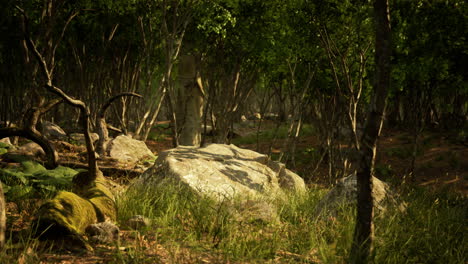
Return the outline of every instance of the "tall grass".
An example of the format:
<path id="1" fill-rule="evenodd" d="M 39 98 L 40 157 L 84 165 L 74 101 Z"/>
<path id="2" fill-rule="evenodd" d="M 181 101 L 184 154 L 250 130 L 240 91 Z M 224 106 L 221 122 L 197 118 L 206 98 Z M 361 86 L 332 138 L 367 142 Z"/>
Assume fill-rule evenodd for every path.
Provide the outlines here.
<path id="1" fill-rule="evenodd" d="M 189 251 L 194 255 L 209 255 L 218 262 L 277 263 L 344 263 L 349 253 L 354 227 L 355 210 L 350 206 L 343 206 L 343 210 L 335 217 L 317 217 L 314 210 L 317 203 L 324 194 L 324 190 L 312 189 L 305 194 L 291 194 L 285 199 L 276 200 L 280 222 L 276 223 L 237 221 L 235 213 L 232 209 L 236 201 L 215 202 L 206 197 L 200 197 L 181 185 L 166 182 L 154 187 L 142 187 L 135 189 L 130 189 L 126 196 L 119 199 L 119 221 L 123 222 L 134 214 L 143 214 L 153 220 L 153 226 L 141 232 L 157 233 L 158 242 L 173 250 L 175 256 L 184 249 Z M 391 208 L 383 215 L 376 217 L 375 263 L 466 263 L 466 251 L 468 247 L 466 237 L 467 199 L 447 193 L 432 193 L 420 190 L 415 190 L 402 196 L 409 203 L 405 213 Z"/>
<path id="2" fill-rule="evenodd" d="M 431 192 L 421 189 L 414 189 L 404 196 L 409 203 L 406 213 L 402 214 L 395 211 L 385 217 L 378 218 L 376 222 L 376 263 L 466 263 L 468 259 L 468 242 L 467 238 L 468 202 L 467 198 L 447 191 Z"/>
<path id="3" fill-rule="evenodd" d="M 336 216 L 317 216 L 315 207 L 325 193 L 325 189 L 311 189 L 303 194 L 288 193 L 285 198 L 278 198 L 272 202 L 276 207 L 279 220 L 275 222 L 239 220 L 239 214 L 242 204 L 240 200 L 228 200 L 216 202 L 207 197 L 201 197 L 182 185 L 166 181 L 158 185 L 134 187 L 130 187 L 126 193 L 118 198 L 118 221 L 121 228 L 125 229 L 125 221 L 136 214 L 144 215 L 153 221 L 147 228 L 129 233 L 134 239 L 123 239 L 117 243 L 112 256 L 107 258 L 106 263 L 308 263 L 345 263 L 349 254 L 355 222 L 355 209 L 349 205 L 344 205 Z M 448 191 L 440 192 L 431 192 L 421 189 L 407 188 L 401 199 L 407 201 L 406 211 L 402 212 L 395 208 L 390 208 L 382 215 L 377 215 L 375 219 L 375 242 L 374 263 L 467 263 L 467 238 L 468 199 Z M 53 254 L 49 248 L 40 248 L 38 242 L 25 232 L 21 241 L 13 243 L 10 237 L 6 246 L 0 253 L 0 263 L 38 263 L 43 252 Z M 164 254 L 155 254 L 157 244 L 164 250 Z"/>

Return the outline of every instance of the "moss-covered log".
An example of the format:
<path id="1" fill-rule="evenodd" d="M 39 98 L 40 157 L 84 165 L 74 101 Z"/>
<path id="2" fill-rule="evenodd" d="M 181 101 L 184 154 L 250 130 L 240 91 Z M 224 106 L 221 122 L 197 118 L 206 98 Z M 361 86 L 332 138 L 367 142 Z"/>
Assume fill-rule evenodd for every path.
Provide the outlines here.
<path id="1" fill-rule="evenodd" d="M 42 239 L 61 241 L 67 241 L 67 245 L 76 248 L 82 248 L 91 249 L 87 242 L 83 237 L 86 227 L 91 224 L 108 220 L 116 220 L 116 208 L 114 196 L 108 187 L 109 185 L 107 180 L 101 173 L 92 184 L 87 186 L 75 185 L 75 192 L 71 192 L 61 191 L 52 199 L 43 204 L 39 210 L 35 222 L 36 234 Z M 83 175 L 79 176 L 80 173 L 88 173 L 86 172 L 81 172 L 74 177 L 79 180 Z"/>

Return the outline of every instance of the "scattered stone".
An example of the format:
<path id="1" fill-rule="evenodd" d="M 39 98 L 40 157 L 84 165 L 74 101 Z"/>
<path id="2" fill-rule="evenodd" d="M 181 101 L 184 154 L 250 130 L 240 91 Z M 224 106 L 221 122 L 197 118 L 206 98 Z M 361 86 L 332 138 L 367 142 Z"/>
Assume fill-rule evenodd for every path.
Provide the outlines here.
<path id="1" fill-rule="evenodd" d="M 315 210 L 316 215 L 335 215 L 342 206 L 355 206 L 357 198 L 357 179 L 356 174 L 352 174 L 339 180 L 335 187 L 330 190 L 318 204 Z M 398 202 L 396 194 L 391 190 L 389 185 L 375 177 L 373 177 L 373 191 L 374 205 L 377 213 L 381 212 L 384 213 L 389 205 L 396 206 L 399 210 L 403 211 L 407 208 L 405 203 Z"/>
<path id="2" fill-rule="evenodd" d="M 10 140 L 9 137 L 4 138 L 0 139 L 0 143 L 3 143 L 8 145 L 12 145 Z"/>
<path id="3" fill-rule="evenodd" d="M 108 146 L 109 156 L 114 159 L 120 162 L 125 163 L 136 163 L 146 157 L 154 157 L 154 154 L 149 149 L 145 143 L 145 142 L 133 139 L 129 136 L 121 135 L 111 140 Z"/>
<path id="4" fill-rule="evenodd" d="M 21 146 L 14 151 L 16 153 L 14 154 L 18 154 L 36 157 L 44 157 L 45 155 L 45 153 L 41 146 L 34 142 L 31 142 Z"/>
<path id="5" fill-rule="evenodd" d="M 111 243 L 117 240 L 118 240 L 120 231 L 118 227 L 114 224 L 109 222 L 99 222 L 101 223 L 92 224 L 87 227 L 86 226 L 85 232 L 90 239 L 92 241 L 96 243 Z"/>
<path id="6" fill-rule="evenodd" d="M 128 219 L 126 223 L 128 227 L 132 229 L 137 230 L 150 226 L 151 222 L 151 220 L 141 215 L 136 215 Z"/>
<path id="7" fill-rule="evenodd" d="M 43 135 L 47 138 L 51 140 L 62 140 L 66 138 L 67 136 L 66 132 L 59 126 L 51 122 L 47 121 L 46 121 L 42 123 L 42 127 L 41 130 Z"/>
<path id="8" fill-rule="evenodd" d="M 306 187 L 302 178 L 285 168 L 283 164 L 270 161 L 267 156 L 250 150 L 239 148 L 233 145 L 211 144 L 202 148 L 183 146 L 160 153 L 155 165 L 143 174 L 140 181 L 144 184 L 149 184 L 153 181 L 157 182 L 164 178 L 171 178 L 187 185 L 196 192 L 213 198 L 221 202 L 227 198 L 240 197 L 249 199 L 256 196 L 271 198 L 284 194 L 283 189 L 299 192 L 305 191 Z"/>

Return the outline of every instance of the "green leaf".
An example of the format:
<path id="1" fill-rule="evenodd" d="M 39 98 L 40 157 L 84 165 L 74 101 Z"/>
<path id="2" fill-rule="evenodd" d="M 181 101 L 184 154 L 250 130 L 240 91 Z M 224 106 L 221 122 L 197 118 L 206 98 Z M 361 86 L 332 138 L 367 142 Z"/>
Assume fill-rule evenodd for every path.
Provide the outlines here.
<path id="1" fill-rule="evenodd" d="M 36 162 L 30 160 L 21 162 L 23 169 L 24 173 L 32 174 L 40 171 L 44 171 L 46 170 L 43 166 Z"/>

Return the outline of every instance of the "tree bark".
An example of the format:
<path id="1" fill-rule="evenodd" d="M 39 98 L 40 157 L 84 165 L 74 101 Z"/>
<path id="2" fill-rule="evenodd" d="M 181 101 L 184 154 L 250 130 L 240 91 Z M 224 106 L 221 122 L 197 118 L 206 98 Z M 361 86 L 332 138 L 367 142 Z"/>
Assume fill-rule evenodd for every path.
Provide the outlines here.
<path id="1" fill-rule="evenodd" d="M 201 140 L 201 128 L 203 109 L 204 93 L 199 74 L 197 74 L 197 70 L 195 57 L 190 55 L 185 55 L 181 57 L 181 62 L 179 66 L 179 82 L 180 86 L 179 93 L 179 98 L 181 102 L 178 106 L 177 112 L 180 131 L 179 144 L 189 146 L 200 146 Z"/>
<path id="2" fill-rule="evenodd" d="M 4 195 L 1 180 L 0 182 L 0 251 L 4 248 L 5 242 L 6 220 L 6 203 Z"/>
<path id="3" fill-rule="evenodd" d="M 27 16 L 21 8 L 17 7 L 18 10 L 23 14 L 24 22 L 24 33 L 27 46 L 33 53 L 39 64 L 39 66 L 45 78 L 45 85 L 46 90 L 59 96 L 68 104 L 77 108 L 80 109 L 80 121 L 83 131 L 87 152 L 89 170 L 88 168 L 88 173 L 80 173 L 74 179 L 74 183 L 81 186 L 86 186 L 95 181 L 100 171 L 98 167 L 95 150 L 90 134 L 90 111 L 87 105 L 82 101 L 71 97 L 64 92 L 59 88 L 53 85 L 52 79 L 53 81 L 54 60 L 53 51 L 51 59 L 52 63 L 48 64 L 46 60 L 38 50 L 36 45 L 30 36 L 29 29 L 29 24 Z M 69 18 L 62 31 L 62 37 L 69 23 L 78 13 L 73 13 Z M 56 45 L 58 45 L 57 41 Z"/>
<path id="4" fill-rule="evenodd" d="M 56 105 L 62 101 L 60 99 L 56 99 L 45 103 L 43 99 L 39 97 L 39 102 L 38 100 L 37 106 L 31 108 L 26 111 L 24 118 L 24 123 L 23 128 L 9 127 L 0 129 L 0 139 L 7 137 L 15 136 L 22 137 L 29 139 L 41 146 L 46 156 L 46 163 L 45 165 L 47 169 L 55 169 L 58 165 L 58 155 L 54 148 L 47 138 L 44 137 L 36 128 L 39 121 L 40 117 Z"/>
<path id="5" fill-rule="evenodd" d="M 360 159 L 358 164 L 357 179 L 358 190 L 357 201 L 357 215 L 352 248 L 350 254 L 350 263 L 366 263 L 371 262 L 373 238 L 373 216 L 372 177 L 374 166 L 376 151 L 376 144 L 381 131 L 388 93 L 390 78 L 390 57 L 391 51 L 390 40 L 391 34 L 389 12 L 388 0 L 374 0 L 375 29 L 376 35 L 375 46 L 376 78 L 373 86 L 374 91 L 369 110 L 366 123 L 361 141 Z"/>
<path id="6" fill-rule="evenodd" d="M 35 133 L 27 129 L 16 128 L 14 127 L 10 127 L 8 128 L 4 128 L 0 129 L 0 139 L 7 137 L 17 136 L 26 138 L 36 143 L 43 149 L 46 156 L 46 160 L 45 167 L 48 169 L 55 169 L 58 165 L 57 161 L 58 157 L 57 153 L 54 148 L 47 139 L 40 134 L 39 133 Z"/>

